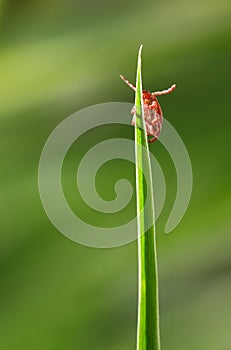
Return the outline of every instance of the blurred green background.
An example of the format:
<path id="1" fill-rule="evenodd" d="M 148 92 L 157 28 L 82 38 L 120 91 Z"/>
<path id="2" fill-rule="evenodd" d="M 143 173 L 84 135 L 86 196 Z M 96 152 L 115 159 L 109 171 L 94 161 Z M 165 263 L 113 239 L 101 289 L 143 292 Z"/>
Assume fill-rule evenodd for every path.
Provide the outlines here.
<path id="1" fill-rule="evenodd" d="M 137 2 L 139 1 L 27 0 L 1 0 L 0 5 L 0 75 L 1 211 L 0 262 L 1 276 L 0 299 L 0 348 L 6 350 L 22 349 L 67 350 L 130 350 L 135 349 L 137 284 L 137 242 L 122 247 L 104 250 L 85 247 L 68 240 L 53 227 L 43 210 L 38 193 L 37 178 L 38 163 L 44 143 L 54 128 L 69 115 L 82 108 L 98 103 L 116 101 L 133 102 L 133 94 L 118 78 L 122 73 L 134 83 L 138 46 L 143 42 L 143 78 L 145 89 L 158 90 L 176 83 L 178 88 L 173 94 L 159 99 L 165 116 L 179 132 L 189 152 L 193 167 L 194 181 L 193 195 L 187 212 L 179 226 L 168 236 L 162 232 L 171 209 L 176 191 L 176 176 L 171 160 L 159 142 L 151 146 L 165 173 L 167 185 L 167 198 L 164 209 L 157 223 L 160 282 L 161 332 L 163 350 L 231 350 L 231 258 L 230 254 L 231 238 L 231 196 L 230 177 L 231 123 L 230 112 L 231 44 L 230 0 L 191 1 L 175 0 Z M 82 204 L 78 194 L 74 192 L 76 164 L 87 149 L 102 139 L 109 137 L 133 137 L 133 128 L 112 127 L 87 133 L 74 145 L 67 158 L 63 172 L 63 182 L 67 197 L 71 204 L 87 220 L 101 222 L 117 222 L 115 218 L 99 217 Z M 134 182 L 134 167 L 118 160 L 104 166 L 97 177 L 98 191 L 104 199 L 113 200 L 115 179 L 126 177 Z M 134 198 L 126 215 L 130 217 L 135 211 Z M 122 214 L 117 221 L 125 219 Z"/>

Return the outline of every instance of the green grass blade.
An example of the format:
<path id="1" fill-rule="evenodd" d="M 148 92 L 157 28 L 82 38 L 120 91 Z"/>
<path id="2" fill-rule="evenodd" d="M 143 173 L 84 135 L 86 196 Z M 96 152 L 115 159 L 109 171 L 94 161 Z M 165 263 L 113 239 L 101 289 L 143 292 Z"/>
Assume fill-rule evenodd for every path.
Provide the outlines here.
<path id="1" fill-rule="evenodd" d="M 141 58 L 142 45 L 139 51 L 138 59 L 136 85 L 136 95 L 135 99 L 136 111 L 135 140 L 136 166 L 136 181 L 137 203 L 138 237 L 138 266 L 139 272 L 138 311 L 137 338 L 137 350 L 160 350 L 159 314 L 158 285 L 158 276 L 156 250 L 155 224 L 154 217 L 154 206 L 153 189 L 151 169 L 147 136 L 144 130 L 144 119 L 142 93 Z M 147 197 L 147 190 L 152 192 Z M 145 204 L 146 199 L 150 202 Z M 146 173 L 146 182 L 144 175 Z M 151 228 L 147 229 L 151 224 Z"/>

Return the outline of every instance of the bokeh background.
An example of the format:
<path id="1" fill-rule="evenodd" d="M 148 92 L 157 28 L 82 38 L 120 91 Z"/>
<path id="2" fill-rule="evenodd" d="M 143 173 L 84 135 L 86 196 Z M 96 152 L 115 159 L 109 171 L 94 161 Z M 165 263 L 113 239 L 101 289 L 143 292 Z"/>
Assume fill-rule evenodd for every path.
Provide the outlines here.
<path id="1" fill-rule="evenodd" d="M 231 5 L 229 0 L 196 0 L 188 2 L 182 0 L 148 1 L 33 0 L 0 0 L 0 83 L 1 217 L 0 256 L 1 281 L 0 294 L 0 349 L 49 350 L 130 350 L 135 349 L 137 284 L 137 242 L 122 247 L 110 249 L 95 249 L 79 245 L 62 236 L 51 224 L 41 205 L 37 183 L 38 162 L 45 141 L 54 128 L 69 115 L 82 108 L 98 103 L 116 101 L 133 102 L 133 93 L 119 80 L 119 74 L 124 74 L 134 83 L 138 46 L 143 42 L 143 81 L 147 89 L 158 90 L 176 83 L 178 88 L 173 94 L 159 99 L 166 117 L 179 132 L 189 152 L 193 167 L 194 181 L 193 195 L 187 212 L 179 226 L 169 236 L 162 233 L 172 206 L 176 191 L 176 175 L 171 160 L 159 143 L 152 145 L 151 149 L 158 159 L 166 176 L 167 192 L 165 207 L 157 223 L 160 282 L 161 332 L 163 350 L 231 350 L 231 253 L 231 212 L 230 161 L 231 139 L 230 97 L 231 27 L 230 17 Z M 86 150 L 100 140 L 115 137 L 133 138 L 133 127 L 105 127 L 88 133 L 73 145 L 65 161 L 63 172 L 63 185 L 70 204 L 85 220 L 104 225 L 113 225 L 125 220 L 135 213 L 134 198 L 124 215 L 104 217 L 84 206 L 75 187 L 76 165 Z M 109 201 L 115 197 L 114 184 L 117 179 L 126 177 L 134 183 L 134 167 L 129 163 L 116 160 L 106 164 L 100 171 L 96 179 L 100 195 Z"/>

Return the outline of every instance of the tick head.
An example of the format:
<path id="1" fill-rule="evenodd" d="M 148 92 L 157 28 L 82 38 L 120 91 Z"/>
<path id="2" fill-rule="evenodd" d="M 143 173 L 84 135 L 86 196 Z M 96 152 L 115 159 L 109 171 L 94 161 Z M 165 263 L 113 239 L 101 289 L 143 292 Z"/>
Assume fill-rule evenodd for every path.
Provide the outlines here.
<path id="1" fill-rule="evenodd" d="M 145 90 L 144 89 L 142 93 L 143 95 L 143 99 L 145 100 L 146 99 L 150 99 L 151 97 L 151 93 L 149 91 Z"/>
<path id="2" fill-rule="evenodd" d="M 144 104 L 149 105 L 150 105 L 151 101 L 151 97 L 152 97 L 150 92 L 146 90 L 143 90 L 142 94 L 143 98 L 143 100 Z"/>

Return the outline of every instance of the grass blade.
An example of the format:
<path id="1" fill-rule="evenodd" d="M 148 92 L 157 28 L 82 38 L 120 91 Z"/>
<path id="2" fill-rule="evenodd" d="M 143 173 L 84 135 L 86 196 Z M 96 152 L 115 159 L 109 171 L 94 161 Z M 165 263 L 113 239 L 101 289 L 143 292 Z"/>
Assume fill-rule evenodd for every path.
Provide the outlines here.
<path id="1" fill-rule="evenodd" d="M 138 225 L 138 268 L 139 272 L 138 281 L 139 288 L 138 293 L 138 313 L 137 336 L 137 350 L 160 350 L 159 314 L 158 285 L 158 279 L 155 230 L 154 211 L 154 203 L 152 177 L 147 136 L 145 130 L 142 93 L 141 58 L 142 45 L 139 50 L 136 82 L 136 95 L 135 99 L 136 113 L 135 138 L 136 170 L 137 215 Z M 147 197 L 147 190 L 152 192 Z M 150 202 L 145 204 L 146 199 Z M 146 173 L 146 182 L 144 175 Z"/>

